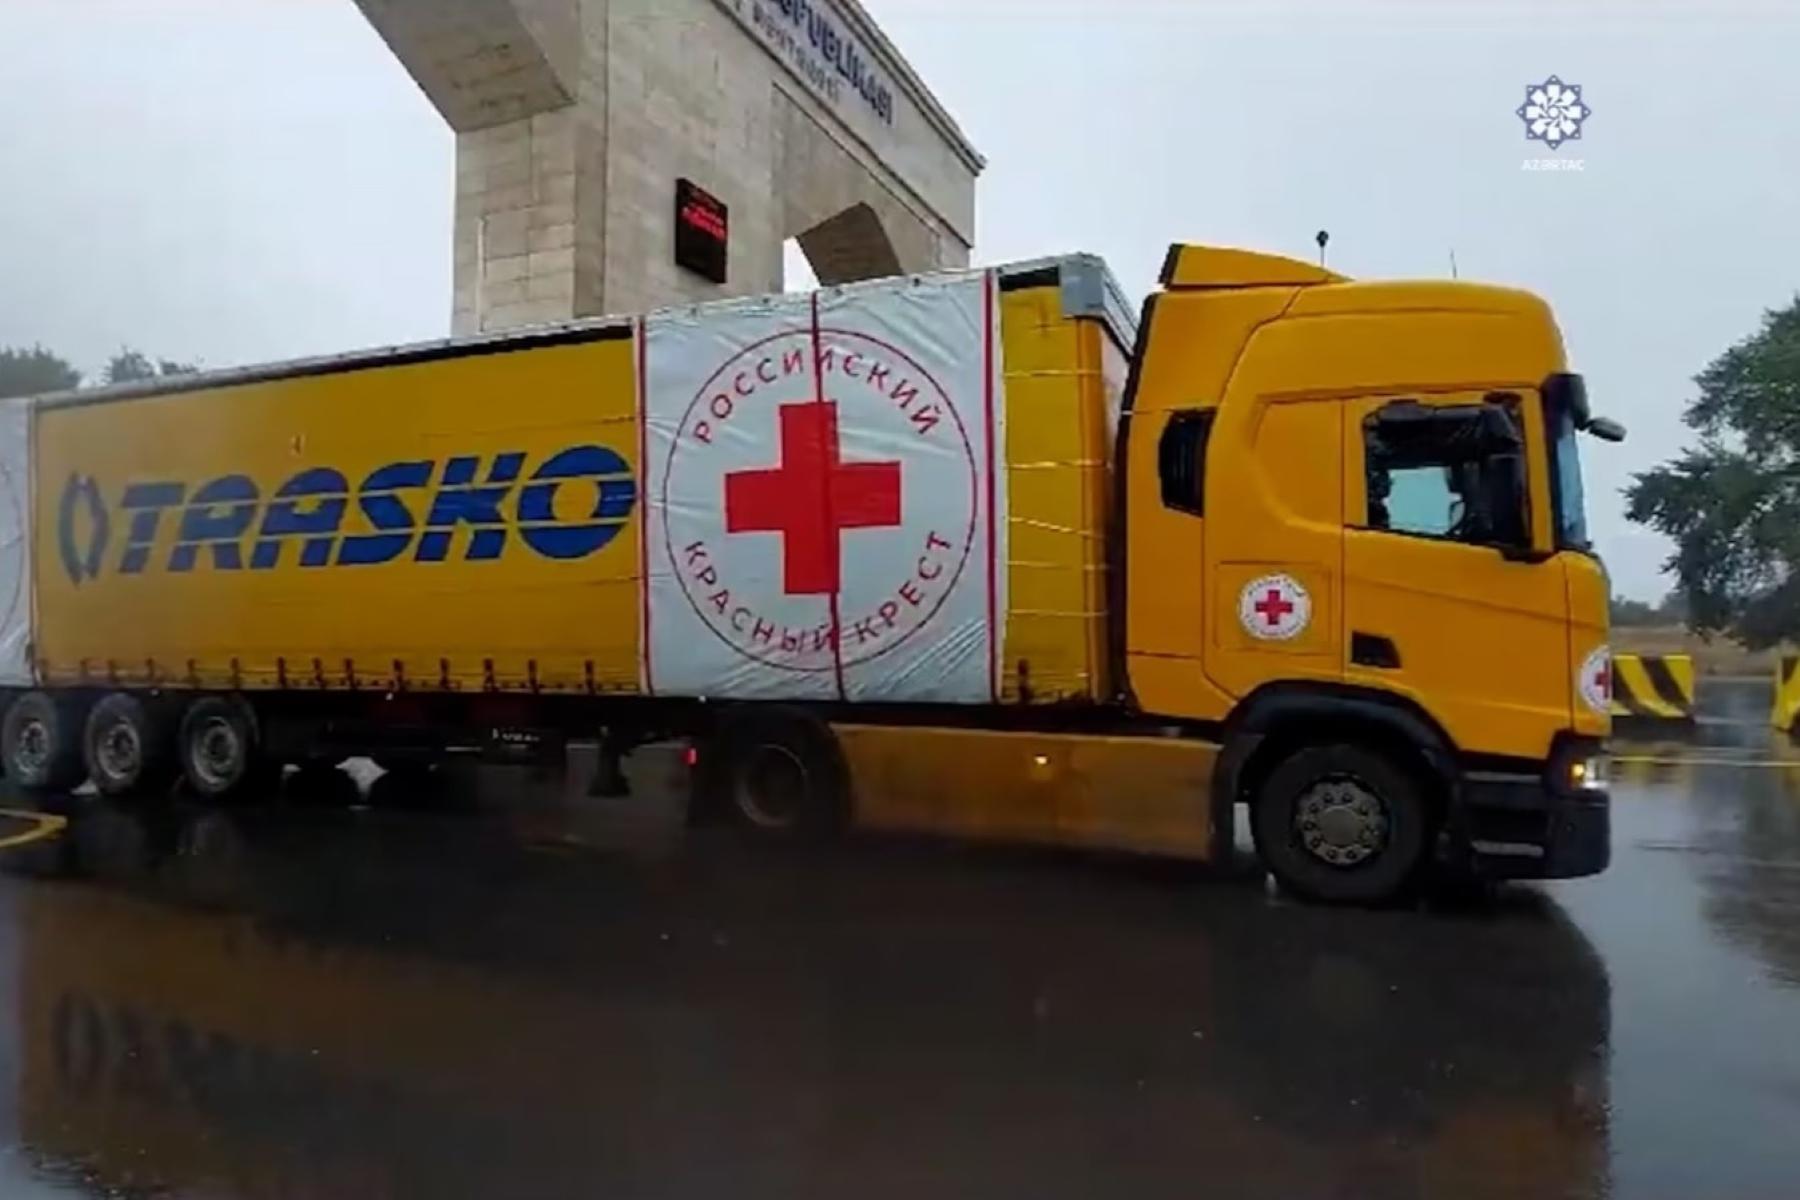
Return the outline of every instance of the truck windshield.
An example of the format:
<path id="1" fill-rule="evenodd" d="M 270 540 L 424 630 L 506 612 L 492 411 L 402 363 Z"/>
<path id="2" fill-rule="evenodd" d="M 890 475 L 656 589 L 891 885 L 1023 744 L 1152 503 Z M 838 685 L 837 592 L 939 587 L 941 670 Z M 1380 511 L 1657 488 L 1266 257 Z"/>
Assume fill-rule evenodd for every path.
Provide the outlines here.
<path id="1" fill-rule="evenodd" d="M 1550 439 L 1552 488 L 1557 548 L 1587 552 L 1591 549 L 1585 518 L 1585 503 L 1578 445 L 1578 434 L 1574 415 L 1566 405 L 1547 403 L 1546 416 Z"/>

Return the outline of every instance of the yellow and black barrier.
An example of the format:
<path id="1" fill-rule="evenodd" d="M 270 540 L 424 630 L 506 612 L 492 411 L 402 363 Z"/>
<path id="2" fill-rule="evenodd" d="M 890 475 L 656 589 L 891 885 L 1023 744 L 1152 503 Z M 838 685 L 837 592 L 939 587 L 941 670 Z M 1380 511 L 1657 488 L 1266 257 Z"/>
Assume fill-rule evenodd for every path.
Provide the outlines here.
<path id="1" fill-rule="evenodd" d="M 1611 683 L 1611 715 L 1615 718 L 1644 718 L 1669 721 L 1693 721 L 1695 716 L 1695 680 L 1693 658 L 1686 654 L 1656 655 L 1618 654 L 1612 658 Z"/>
<path id="2" fill-rule="evenodd" d="M 1771 724 L 1776 728 L 1792 732 L 1794 727 L 1796 716 L 1800 714 L 1800 655 L 1781 655 L 1776 666 Z"/>

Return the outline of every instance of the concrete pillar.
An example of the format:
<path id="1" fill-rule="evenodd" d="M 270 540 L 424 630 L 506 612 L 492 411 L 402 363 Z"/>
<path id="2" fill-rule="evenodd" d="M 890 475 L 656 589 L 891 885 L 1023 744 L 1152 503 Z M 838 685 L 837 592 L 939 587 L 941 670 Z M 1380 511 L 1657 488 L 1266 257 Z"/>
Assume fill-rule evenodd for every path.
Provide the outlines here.
<path id="1" fill-rule="evenodd" d="M 453 326 L 457 334 L 565 319 L 575 314 L 578 162 L 578 125 L 572 105 L 458 135 Z"/>

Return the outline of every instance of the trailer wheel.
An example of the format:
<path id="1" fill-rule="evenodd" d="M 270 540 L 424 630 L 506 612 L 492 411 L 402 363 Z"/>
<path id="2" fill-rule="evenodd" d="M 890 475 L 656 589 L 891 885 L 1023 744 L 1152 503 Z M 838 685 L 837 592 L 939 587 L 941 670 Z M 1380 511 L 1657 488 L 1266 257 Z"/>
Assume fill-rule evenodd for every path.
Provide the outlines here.
<path id="1" fill-rule="evenodd" d="M 704 805 L 758 836 L 807 840 L 823 838 L 843 828 L 850 815 L 849 773 L 830 726 L 803 710 L 772 708 L 743 711 L 732 716 L 700 749 L 701 795 Z"/>
<path id="2" fill-rule="evenodd" d="M 130 693 L 118 692 L 103 697 L 90 711 L 85 725 L 82 750 L 88 776 L 102 795 L 116 798 L 153 793 L 172 782 L 174 774 L 172 735 L 156 708 Z"/>
<path id="3" fill-rule="evenodd" d="M 178 744 L 181 771 L 190 789 L 201 798 L 211 800 L 233 800 L 243 798 L 259 787 L 273 783 L 273 773 L 261 752 L 257 724 L 250 706 L 238 698 L 210 696 L 197 699 L 188 706 L 181 723 Z"/>
<path id="4" fill-rule="evenodd" d="M 78 785 L 83 777 L 80 710 L 74 701 L 35 691 L 19 696 L 7 709 L 0 723 L 0 755 L 4 760 L 6 777 L 24 791 L 66 791 Z"/>
<path id="5" fill-rule="evenodd" d="M 1252 830 L 1259 855 L 1285 889 L 1305 899 L 1334 903 L 1371 904 L 1397 897 L 1413 881 L 1428 845 L 1429 810 L 1419 783 L 1386 756 L 1345 743 L 1302 747 L 1271 769 L 1252 800 Z"/>

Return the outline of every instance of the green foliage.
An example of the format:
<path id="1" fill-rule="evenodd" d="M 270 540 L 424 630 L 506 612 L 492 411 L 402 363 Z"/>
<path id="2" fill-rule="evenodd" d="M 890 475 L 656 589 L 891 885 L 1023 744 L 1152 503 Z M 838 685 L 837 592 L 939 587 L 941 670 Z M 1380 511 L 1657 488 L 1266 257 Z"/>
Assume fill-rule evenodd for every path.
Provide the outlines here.
<path id="1" fill-rule="evenodd" d="M 73 389 L 81 385 L 84 377 L 66 360 L 39 345 L 29 349 L 0 347 L 0 398 L 38 395 Z M 125 346 L 109 360 L 100 377 L 102 384 L 113 385 L 194 373 L 199 369 L 195 365 L 167 359 L 153 359 L 137 350 Z"/>
<path id="2" fill-rule="evenodd" d="M 1610 623 L 1615 627 L 1646 626 L 1658 624 L 1656 608 L 1648 603 L 1624 597 L 1613 596 L 1610 603 Z"/>
<path id="3" fill-rule="evenodd" d="M 1622 596 L 1613 596 L 1610 603 L 1610 623 L 1616 627 L 1649 626 L 1665 626 L 1683 624 L 1686 619 L 1686 606 L 1679 591 L 1671 591 L 1655 605 Z"/>
<path id="4" fill-rule="evenodd" d="M 1628 516 L 1669 536 L 1677 546 L 1664 568 L 1674 574 L 1692 627 L 1701 632 L 1728 631 L 1756 649 L 1800 634 L 1800 299 L 1766 314 L 1761 329 L 1719 356 L 1695 378 L 1700 393 L 1685 410 L 1684 421 L 1699 434 L 1699 442 L 1669 462 L 1637 476 L 1627 490 Z"/>
<path id="5" fill-rule="evenodd" d="M 141 352 L 128 347 L 123 347 L 109 361 L 103 373 L 103 379 L 109 385 L 115 385 L 177 375 L 191 374 L 197 371 L 197 366 L 165 359 L 153 360 Z"/>
<path id="6" fill-rule="evenodd" d="M 28 349 L 0 348 L 0 398 L 35 395 L 71 389 L 80 385 L 81 375 L 70 363 L 40 346 Z"/>

